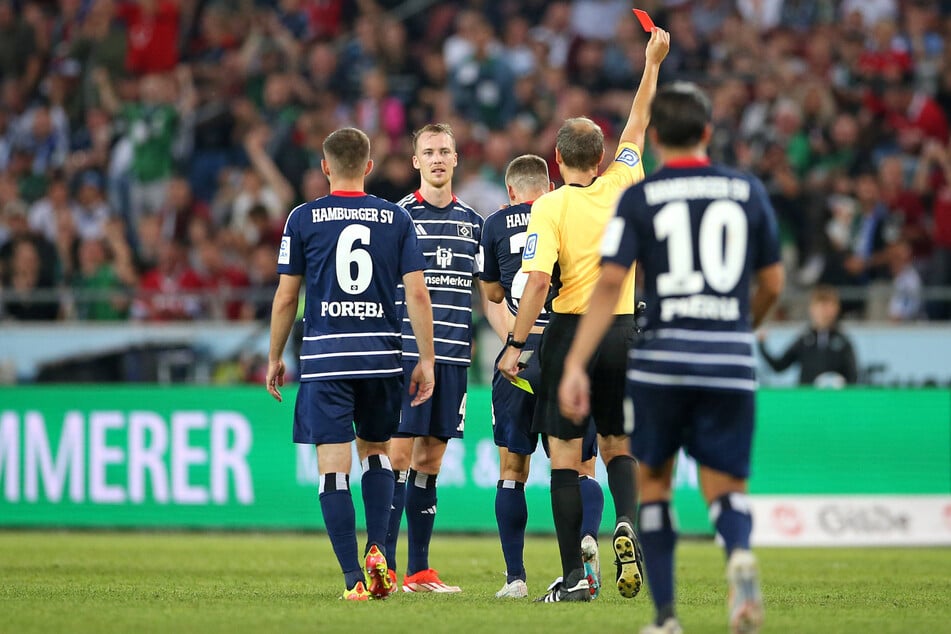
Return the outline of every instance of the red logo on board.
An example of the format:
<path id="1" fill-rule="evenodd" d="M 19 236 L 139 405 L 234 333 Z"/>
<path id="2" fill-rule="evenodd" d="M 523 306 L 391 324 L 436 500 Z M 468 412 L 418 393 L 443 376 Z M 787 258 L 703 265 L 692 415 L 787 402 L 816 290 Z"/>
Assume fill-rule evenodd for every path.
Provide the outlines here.
<path id="1" fill-rule="evenodd" d="M 787 505 L 781 505 L 775 507 L 772 512 L 772 520 L 777 530 L 781 533 L 791 537 L 795 537 L 802 533 L 804 525 L 799 512 L 795 507 Z"/>

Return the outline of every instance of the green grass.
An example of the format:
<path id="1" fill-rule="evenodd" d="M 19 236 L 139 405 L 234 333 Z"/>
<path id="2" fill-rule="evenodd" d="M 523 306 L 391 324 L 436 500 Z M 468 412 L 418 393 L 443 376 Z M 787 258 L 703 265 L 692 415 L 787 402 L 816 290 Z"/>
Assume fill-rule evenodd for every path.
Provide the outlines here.
<path id="1" fill-rule="evenodd" d="M 460 537 L 436 534 L 430 559 L 446 581 L 464 586 L 461 595 L 398 595 L 389 600 L 355 604 L 339 601 L 343 581 L 325 535 L 185 534 L 0 532 L 0 633 L 43 632 L 227 632 L 366 632 L 423 634 L 480 632 L 527 634 L 537 632 L 634 632 L 651 618 L 651 604 L 646 592 L 633 600 L 622 599 L 613 588 L 613 566 L 604 566 L 608 583 L 601 597 L 591 605 L 544 605 L 521 601 L 498 601 L 491 595 L 502 585 L 504 564 L 495 537 Z M 759 549 L 768 616 L 764 632 L 844 632 L 865 634 L 951 631 L 951 549 Z M 678 562 L 680 617 L 688 634 L 726 631 L 722 553 L 709 542 L 682 542 Z M 554 538 L 529 538 L 525 554 L 531 593 L 540 594 L 559 571 Z"/>

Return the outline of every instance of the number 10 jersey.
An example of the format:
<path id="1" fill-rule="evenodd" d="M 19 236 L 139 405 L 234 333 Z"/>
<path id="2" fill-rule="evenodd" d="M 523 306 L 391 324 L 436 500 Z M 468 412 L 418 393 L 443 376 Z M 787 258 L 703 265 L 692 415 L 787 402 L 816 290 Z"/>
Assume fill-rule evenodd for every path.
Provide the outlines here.
<path id="1" fill-rule="evenodd" d="M 397 303 L 397 289 L 406 273 L 425 269 L 426 262 L 418 245 L 412 219 L 404 209 L 385 200 L 359 192 L 336 192 L 296 207 L 287 217 L 278 257 L 278 274 L 303 275 L 305 288 L 304 333 L 300 357 L 301 381 L 398 376 L 403 372 L 401 362 L 401 328 L 402 308 Z"/>
<path id="2" fill-rule="evenodd" d="M 753 341 L 749 317 L 751 284 L 754 273 L 779 261 L 779 242 L 775 214 L 761 181 L 739 172 L 692 159 L 669 164 L 625 192 L 618 204 L 616 216 L 607 226 L 602 245 L 602 261 L 629 267 L 636 260 L 645 272 L 644 295 L 647 307 L 643 338 L 631 349 L 628 379 L 643 384 L 749 391 L 755 388 Z"/>

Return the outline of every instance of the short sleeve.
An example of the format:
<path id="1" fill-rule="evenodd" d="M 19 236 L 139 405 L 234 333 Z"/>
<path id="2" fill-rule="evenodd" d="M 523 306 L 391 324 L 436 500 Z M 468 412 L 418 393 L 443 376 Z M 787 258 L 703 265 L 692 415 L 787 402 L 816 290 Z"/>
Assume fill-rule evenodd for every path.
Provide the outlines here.
<path id="1" fill-rule="evenodd" d="M 756 206 L 761 212 L 754 244 L 755 251 L 752 258 L 753 269 L 758 270 L 777 263 L 781 260 L 779 231 L 775 212 L 763 185 L 758 179 L 753 179 L 751 191 Z"/>
<path id="2" fill-rule="evenodd" d="M 642 188 L 630 188 L 624 193 L 619 201 L 615 216 L 611 219 L 606 227 L 601 246 L 602 263 L 614 263 L 629 269 L 639 257 L 640 248 L 636 226 L 636 213 L 639 205 L 643 203 Z"/>
<path id="3" fill-rule="evenodd" d="M 645 175 L 642 162 L 641 149 L 634 143 L 623 143 L 618 146 L 617 152 L 613 160 L 598 179 L 608 181 L 610 187 L 616 187 L 619 192 L 644 179 Z"/>
<path id="4" fill-rule="evenodd" d="M 527 273 L 537 271 L 552 274 L 559 255 L 560 247 L 558 231 L 558 219 L 559 215 L 558 202 L 562 198 L 550 196 L 543 196 L 533 203 L 527 233 L 525 246 L 522 257 L 522 270 Z"/>
<path id="5" fill-rule="evenodd" d="M 402 276 L 415 271 L 425 270 L 426 266 L 426 261 L 418 241 L 414 224 L 408 213 L 401 209 L 396 215 L 401 221 L 403 229 L 400 256 L 400 275 Z"/>
<path id="6" fill-rule="evenodd" d="M 474 255 L 473 274 L 481 277 L 484 270 L 485 250 L 482 243 L 482 237 L 484 229 L 484 221 L 481 216 L 477 215 L 474 225 L 474 232 L 477 243 L 477 247 Z"/>
<path id="7" fill-rule="evenodd" d="M 286 222 L 280 245 L 278 256 L 277 270 L 278 274 L 303 275 L 305 271 L 305 263 L 303 246 L 299 229 L 299 207 L 291 211 Z"/>
<path id="8" fill-rule="evenodd" d="M 495 236 L 494 228 L 496 223 L 494 214 L 488 218 L 483 225 L 479 247 L 483 260 L 480 275 L 480 279 L 487 282 L 496 282 L 500 280 L 501 274 L 499 263 L 498 245 Z"/>

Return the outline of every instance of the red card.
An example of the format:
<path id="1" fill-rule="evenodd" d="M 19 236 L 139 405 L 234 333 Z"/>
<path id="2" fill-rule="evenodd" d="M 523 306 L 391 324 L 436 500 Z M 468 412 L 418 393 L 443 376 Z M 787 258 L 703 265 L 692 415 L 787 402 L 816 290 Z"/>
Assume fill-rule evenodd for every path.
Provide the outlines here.
<path id="1" fill-rule="evenodd" d="M 633 12 L 639 21 L 644 30 L 649 33 L 655 28 L 655 26 L 652 20 L 646 11 L 639 9 L 633 9 Z"/>

